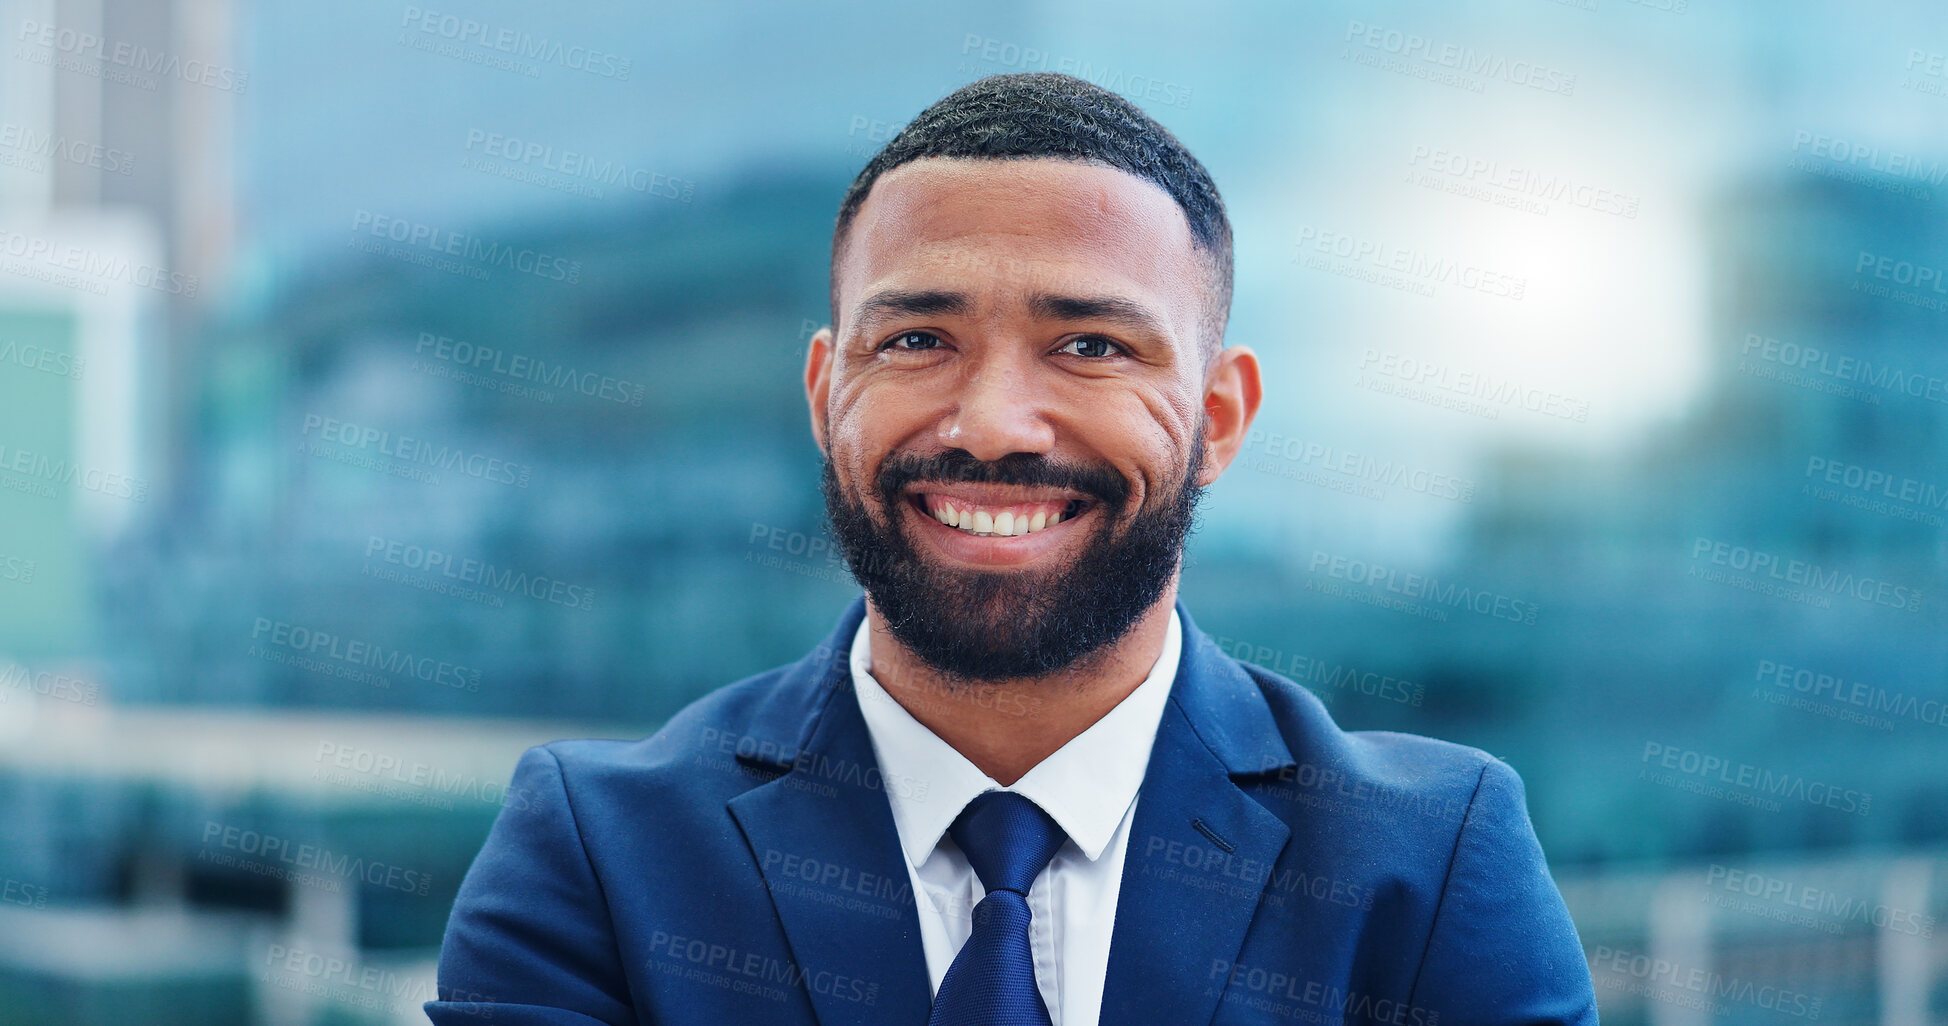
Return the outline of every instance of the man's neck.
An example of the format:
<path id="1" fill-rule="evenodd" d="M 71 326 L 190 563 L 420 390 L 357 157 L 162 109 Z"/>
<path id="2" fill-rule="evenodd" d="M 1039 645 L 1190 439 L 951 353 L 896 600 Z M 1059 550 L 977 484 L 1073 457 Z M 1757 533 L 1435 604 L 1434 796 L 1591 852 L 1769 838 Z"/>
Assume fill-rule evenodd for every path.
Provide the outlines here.
<path id="1" fill-rule="evenodd" d="M 895 638 L 868 597 L 872 677 L 917 720 L 997 782 L 1008 786 L 1107 714 L 1143 683 L 1161 654 L 1175 600 L 1175 581 L 1132 629 L 1084 668 L 1070 668 L 1049 676 L 980 684 L 948 683 Z"/>

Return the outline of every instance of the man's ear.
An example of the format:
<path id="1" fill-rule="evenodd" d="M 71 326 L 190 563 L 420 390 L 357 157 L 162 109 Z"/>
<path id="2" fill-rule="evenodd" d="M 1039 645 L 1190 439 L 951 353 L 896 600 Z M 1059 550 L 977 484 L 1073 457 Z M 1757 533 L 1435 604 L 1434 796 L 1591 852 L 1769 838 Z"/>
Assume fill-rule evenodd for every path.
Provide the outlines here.
<path id="1" fill-rule="evenodd" d="M 1203 400 L 1205 419 L 1207 458 L 1197 483 L 1203 487 L 1215 482 L 1240 451 L 1262 400 L 1262 388 L 1258 363 L 1255 354 L 1248 346 L 1234 346 L 1220 351 L 1206 376 Z"/>
<path id="2" fill-rule="evenodd" d="M 813 335 L 807 348 L 807 363 L 804 371 L 806 392 L 813 436 L 822 453 L 826 451 L 825 422 L 831 379 L 833 352 L 833 329 L 828 325 Z"/>

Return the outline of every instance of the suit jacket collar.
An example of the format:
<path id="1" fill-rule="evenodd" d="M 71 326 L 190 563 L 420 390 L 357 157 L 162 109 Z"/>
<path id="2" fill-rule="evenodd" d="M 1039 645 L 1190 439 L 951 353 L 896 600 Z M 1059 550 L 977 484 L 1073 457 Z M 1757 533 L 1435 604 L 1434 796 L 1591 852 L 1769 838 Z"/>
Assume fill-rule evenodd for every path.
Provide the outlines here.
<path id="1" fill-rule="evenodd" d="M 1171 697 L 1198 738 L 1232 775 L 1253 775 L 1293 765 L 1293 757 L 1278 730 L 1262 693 L 1244 670 L 1197 627 L 1180 599 L 1175 605 L 1182 632 L 1182 648 Z M 785 668 L 765 699 L 755 709 L 748 733 L 769 744 L 753 744 L 739 754 L 740 760 L 784 772 L 790 770 L 799 753 L 804 752 L 836 694 L 853 695 L 848 671 L 851 641 L 865 615 L 865 598 L 859 595 L 844 609 L 831 633 L 801 659 Z M 849 710 L 839 707 L 841 713 L 857 717 L 856 699 Z"/>
<path id="2" fill-rule="evenodd" d="M 745 836 L 820 1024 L 925 1023 L 931 999 L 915 900 L 869 735 L 850 684 L 847 654 L 850 638 L 864 614 L 863 597 L 852 602 L 827 640 L 785 670 L 755 710 L 748 732 L 754 743 L 740 746 L 739 760 L 779 775 L 729 800 L 728 809 Z"/>
<path id="3" fill-rule="evenodd" d="M 914 900 L 890 808 L 848 673 L 849 644 L 866 610 L 863 595 L 852 601 L 824 642 L 783 672 L 753 712 L 740 760 L 778 775 L 731 800 L 728 806 L 750 845 L 821 1023 L 924 1022 L 931 1001 Z M 1242 865 L 1271 866 L 1289 839 L 1290 830 L 1234 781 L 1295 764 L 1256 682 L 1197 628 L 1179 600 L 1183 649 L 1138 801 L 1114 923 L 1101 1020 L 1197 1023 L 1211 1020 L 1223 986 L 1212 986 L 1209 961 L 1183 957 L 1191 951 L 1228 964 L 1235 959 L 1267 881 L 1242 885 L 1233 873 L 1221 891 L 1189 885 L 1183 853 L 1195 847 L 1200 868 L 1235 859 Z M 816 864 L 821 870 L 809 881 L 802 867 Z"/>
<path id="4" fill-rule="evenodd" d="M 1291 833 L 1289 826 L 1240 787 L 1240 781 L 1295 765 L 1259 684 L 1195 626 L 1181 602 L 1177 603 L 1185 637 L 1178 676 L 1161 721 L 1128 842 L 1105 983 L 1100 1022 L 1209 1023 L 1213 1018 L 1230 972 Z"/>

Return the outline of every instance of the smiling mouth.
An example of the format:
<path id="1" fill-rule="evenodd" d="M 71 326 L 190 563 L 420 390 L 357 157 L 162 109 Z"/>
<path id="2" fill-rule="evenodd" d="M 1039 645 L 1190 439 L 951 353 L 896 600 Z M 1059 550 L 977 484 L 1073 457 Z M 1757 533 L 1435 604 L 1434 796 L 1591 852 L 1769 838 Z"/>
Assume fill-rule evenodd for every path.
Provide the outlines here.
<path id="1" fill-rule="evenodd" d="M 908 495 L 907 500 L 917 511 L 947 526 L 978 537 L 1018 537 L 1046 530 L 1081 514 L 1094 504 L 1091 500 L 1059 498 L 1041 501 L 1000 503 L 972 501 L 943 494 L 922 492 Z"/>

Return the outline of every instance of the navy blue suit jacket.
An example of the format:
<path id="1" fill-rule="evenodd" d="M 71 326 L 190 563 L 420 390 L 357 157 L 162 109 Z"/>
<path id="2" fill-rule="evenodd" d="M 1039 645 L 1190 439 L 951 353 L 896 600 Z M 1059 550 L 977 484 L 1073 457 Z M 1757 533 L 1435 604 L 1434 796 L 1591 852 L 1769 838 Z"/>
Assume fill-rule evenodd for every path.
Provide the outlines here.
<path id="1" fill-rule="evenodd" d="M 803 659 L 712 692 L 643 741 L 562 741 L 530 749 L 519 761 L 504 809 L 460 888 L 443 941 L 436 999 L 425 1006 L 435 1024 L 925 1024 L 931 999 L 915 904 L 886 789 L 926 787 L 926 782 L 882 778 L 850 680 L 849 649 L 865 603 L 854 600 L 826 641 Z M 1579 941 L 1528 820 L 1520 778 L 1505 764 L 1475 749 L 1395 732 L 1343 732 L 1304 687 L 1222 653 L 1178 603 L 1184 646 L 1132 822 L 1104 989 L 1102 1024 L 1384 1023 L 1390 1026 L 1596 1022 L 1592 983 Z"/>

